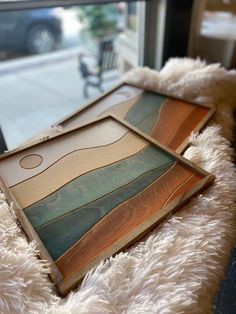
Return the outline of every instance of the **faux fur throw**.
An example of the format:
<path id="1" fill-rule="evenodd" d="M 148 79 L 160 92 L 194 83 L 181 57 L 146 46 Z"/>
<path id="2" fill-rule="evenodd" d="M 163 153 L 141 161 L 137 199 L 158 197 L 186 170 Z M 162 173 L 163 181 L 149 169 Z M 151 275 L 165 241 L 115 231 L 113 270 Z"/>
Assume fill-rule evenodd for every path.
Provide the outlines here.
<path id="1" fill-rule="evenodd" d="M 14 215 L 7 204 L 4 195 L 0 193 L 0 313 L 40 313 L 125 314 L 212 313 L 213 300 L 223 275 L 235 239 L 236 229 L 235 201 L 236 197 L 236 175 L 231 161 L 232 153 L 228 139 L 232 139 L 232 111 L 236 103 L 236 71 L 227 71 L 216 64 L 206 66 L 203 61 L 187 59 L 171 59 L 159 73 L 149 69 L 135 69 L 125 76 L 125 81 L 141 83 L 149 88 L 202 103 L 214 104 L 218 107 L 215 119 L 217 123 L 207 127 L 200 135 L 193 135 L 191 141 L 192 146 L 185 152 L 185 157 L 191 160 L 216 176 L 215 183 L 201 195 L 193 199 L 184 209 L 169 217 L 150 234 L 126 252 L 117 255 L 102 263 L 88 274 L 77 291 L 71 292 L 65 300 L 57 297 L 52 285 L 47 277 L 47 266 L 35 257 L 35 247 L 33 243 L 28 243 L 16 223 Z"/>

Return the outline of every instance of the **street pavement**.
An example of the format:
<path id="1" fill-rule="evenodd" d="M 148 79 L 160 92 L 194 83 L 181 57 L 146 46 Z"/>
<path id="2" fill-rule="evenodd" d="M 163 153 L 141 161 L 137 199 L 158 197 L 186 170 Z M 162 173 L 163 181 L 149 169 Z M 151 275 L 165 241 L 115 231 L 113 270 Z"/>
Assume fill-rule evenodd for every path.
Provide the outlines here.
<path id="1" fill-rule="evenodd" d="M 78 54 L 81 48 L 73 48 L 53 53 L 47 55 L 22 58 L 15 61 L 0 62 L 0 124 L 9 149 L 13 148 L 34 135 L 53 124 L 81 106 L 88 100 L 83 98 L 83 81 L 78 70 Z M 113 86 L 119 79 L 118 71 L 114 71 L 106 74 L 103 86 L 104 90 Z M 89 90 L 89 97 L 95 97 L 100 93 L 97 89 L 91 87 Z"/>

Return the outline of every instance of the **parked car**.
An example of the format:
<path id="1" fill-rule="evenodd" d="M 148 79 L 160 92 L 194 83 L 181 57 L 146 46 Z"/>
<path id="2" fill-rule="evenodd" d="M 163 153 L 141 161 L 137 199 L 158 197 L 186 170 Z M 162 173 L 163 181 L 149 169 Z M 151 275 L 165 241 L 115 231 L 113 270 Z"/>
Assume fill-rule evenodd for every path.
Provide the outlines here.
<path id="1" fill-rule="evenodd" d="M 56 45 L 61 41 L 62 34 L 61 19 L 61 12 L 62 8 L 47 8 L 45 9 L 39 9 L 19 11 L 8 11 L 0 13 L 0 50 L 26 51 L 31 54 L 41 54 L 49 52 L 55 49 Z"/>

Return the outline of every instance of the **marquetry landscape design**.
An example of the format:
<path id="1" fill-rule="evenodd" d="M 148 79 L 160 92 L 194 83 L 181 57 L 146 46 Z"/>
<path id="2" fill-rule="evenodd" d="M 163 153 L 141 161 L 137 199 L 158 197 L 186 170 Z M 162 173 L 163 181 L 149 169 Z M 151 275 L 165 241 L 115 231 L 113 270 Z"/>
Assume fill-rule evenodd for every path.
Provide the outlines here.
<path id="1" fill-rule="evenodd" d="M 64 279 L 69 278 L 86 267 L 92 261 L 101 256 L 100 261 L 111 253 L 103 254 L 108 248 L 134 230 L 163 208 L 174 200 L 179 199 L 171 210 L 181 205 L 183 196 L 206 177 L 206 173 L 202 173 L 177 158 L 172 154 L 115 119 L 108 117 L 50 140 L 25 149 L 0 160 L 0 175 L 26 217 L 30 222 Z M 122 245 L 109 252 L 115 253 Z M 133 237 L 138 237 L 138 232 Z"/>
<path id="2" fill-rule="evenodd" d="M 183 144 L 187 144 L 187 140 L 192 131 L 200 129 L 207 121 L 213 113 L 213 109 L 209 107 L 195 104 L 142 89 L 138 87 L 126 84 L 123 84 L 104 97 L 95 101 L 76 113 L 58 123 L 65 128 L 74 127 L 85 123 L 90 119 L 111 114 L 121 119 L 123 119 L 168 147 L 176 151 L 181 151 L 183 148 Z"/>

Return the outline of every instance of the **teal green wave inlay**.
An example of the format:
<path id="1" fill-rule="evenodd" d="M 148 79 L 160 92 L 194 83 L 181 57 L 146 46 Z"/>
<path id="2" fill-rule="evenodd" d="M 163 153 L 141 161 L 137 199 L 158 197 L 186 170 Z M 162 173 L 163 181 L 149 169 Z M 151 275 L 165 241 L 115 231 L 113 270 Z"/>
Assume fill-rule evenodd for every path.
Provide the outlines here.
<path id="1" fill-rule="evenodd" d="M 90 203 L 71 213 L 63 216 L 37 230 L 36 230 L 40 238 L 47 249 L 53 260 L 57 259 L 63 254 L 84 235 L 100 220 L 117 206 L 134 196 L 148 186 L 169 169 L 174 162 L 159 168 L 152 170 L 138 178 L 136 181 L 132 182 L 127 185 L 120 188 L 112 193 L 105 196 L 95 201 Z M 65 230 L 69 232 L 64 232 Z"/>
<path id="2" fill-rule="evenodd" d="M 136 179 L 141 175 L 151 170 L 174 161 L 174 158 L 170 155 L 153 146 L 148 146 L 146 149 L 134 155 L 110 165 L 92 171 L 80 176 L 38 202 L 24 209 L 25 214 L 35 228 L 37 228 L 71 211 L 87 204 L 107 194 L 112 192 L 116 189 L 131 182 Z"/>
<path id="3" fill-rule="evenodd" d="M 167 97 L 163 95 L 154 93 L 148 91 L 144 91 L 138 101 L 130 108 L 125 117 L 125 120 L 134 125 L 136 125 L 139 123 L 152 113 L 157 111 L 158 112 L 163 102 Z"/>
<path id="4" fill-rule="evenodd" d="M 143 120 L 136 125 L 137 128 L 147 134 L 150 134 L 155 123 L 157 119 L 159 112 L 159 110 L 156 110 L 153 112 Z"/>

